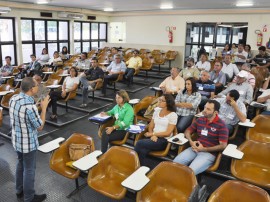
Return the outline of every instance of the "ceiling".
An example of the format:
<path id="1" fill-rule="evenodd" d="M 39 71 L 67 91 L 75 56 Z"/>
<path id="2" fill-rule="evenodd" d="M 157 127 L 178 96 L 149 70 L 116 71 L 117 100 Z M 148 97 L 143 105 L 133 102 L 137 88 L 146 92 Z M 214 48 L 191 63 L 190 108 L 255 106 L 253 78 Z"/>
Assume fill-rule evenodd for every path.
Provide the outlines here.
<path id="1" fill-rule="evenodd" d="M 160 10 L 160 6 L 163 4 L 169 5 L 173 5 L 173 10 L 186 10 L 209 9 L 229 9 L 227 10 L 235 9 L 239 9 L 239 7 L 236 7 L 236 3 L 242 2 L 243 3 L 248 3 L 252 2 L 254 5 L 251 7 L 243 7 L 246 8 L 253 9 L 262 8 L 266 9 L 270 7 L 270 0 L 222 0 L 162 0 L 132 0 L 134 1 L 128 0 L 78 0 L 74 1 L 70 0 L 51 0 L 49 4 L 45 5 L 52 6 L 56 6 L 74 8 L 88 9 L 93 10 L 102 11 L 106 8 L 113 8 L 114 12 L 142 11 L 155 11 Z M 9 0 L 1 2 L 10 2 L 29 3 L 34 4 L 39 0 Z"/>

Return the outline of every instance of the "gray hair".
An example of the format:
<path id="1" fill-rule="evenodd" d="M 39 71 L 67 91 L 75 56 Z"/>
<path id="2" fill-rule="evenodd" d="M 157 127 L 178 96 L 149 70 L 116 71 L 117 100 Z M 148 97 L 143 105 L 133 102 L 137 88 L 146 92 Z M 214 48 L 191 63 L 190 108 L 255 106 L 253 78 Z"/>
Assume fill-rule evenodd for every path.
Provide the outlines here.
<path id="1" fill-rule="evenodd" d="M 176 72 L 180 72 L 180 68 L 178 67 L 172 67 L 172 70 L 174 68 L 178 71 Z"/>
<path id="2" fill-rule="evenodd" d="M 36 84 L 33 78 L 34 77 L 26 77 L 22 80 L 21 87 L 22 92 L 26 93 L 32 88 L 36 86 Z"/>

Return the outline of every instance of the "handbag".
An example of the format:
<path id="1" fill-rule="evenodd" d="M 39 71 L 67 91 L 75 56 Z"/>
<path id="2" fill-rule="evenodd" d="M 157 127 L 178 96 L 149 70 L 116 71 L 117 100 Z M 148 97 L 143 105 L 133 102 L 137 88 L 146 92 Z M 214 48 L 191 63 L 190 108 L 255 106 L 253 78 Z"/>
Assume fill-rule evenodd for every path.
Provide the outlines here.
<path id="1" fill-rule="evenodd" d="M 74 161 L 75 161 L 85 156 L 91 152 L 91 147 L 90 145 L 82 144 L 75 144 L 73 143 L 69 145 L 69 155 L 71 160 Z"/>

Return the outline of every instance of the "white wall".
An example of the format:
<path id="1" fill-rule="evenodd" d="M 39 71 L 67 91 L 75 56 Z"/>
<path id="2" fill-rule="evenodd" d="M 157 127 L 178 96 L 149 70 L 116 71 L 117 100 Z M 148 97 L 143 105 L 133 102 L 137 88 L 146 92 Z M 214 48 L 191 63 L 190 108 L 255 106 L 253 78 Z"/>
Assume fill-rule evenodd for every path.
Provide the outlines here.
<path id="1" fill-rule="evenodd" d="M 181 52 L 179 53 L 183 58 L 185 45 L 186 35 L 186 23 L 189 22 L 248 22 L 248 28 L 247 43 L 251 45 L 252 49 L 257 49 L 256 43 L 257 35 L 253 32 L 256 30 L 262 30 L 264 25 L 268 25 L 268 32 L 262 33 L 264 34 L 263 43 L 264 46 L 269 39 L 270 35 L 270 14 L 222 14 L 218 15 L 214 14 L 208 15 L 166 15 L 144 16 L 111 17 L 110 18 L 110 22 L 126 22 L 126 44 L 132 47 L 132 44 L 143 47 L 151 46 L 155 46 L 157 45 L 163 47 L 164 51 L 170 49 L 174 47 Z M 175 26 L 176 30 L 173 31 L 174 37 L 173 43 L 169 43 L 168 37 L 168 33 L 166 30 L 166 26 Z M 121 46 L 125 47 L 125 44 L 121 44 Z"/>

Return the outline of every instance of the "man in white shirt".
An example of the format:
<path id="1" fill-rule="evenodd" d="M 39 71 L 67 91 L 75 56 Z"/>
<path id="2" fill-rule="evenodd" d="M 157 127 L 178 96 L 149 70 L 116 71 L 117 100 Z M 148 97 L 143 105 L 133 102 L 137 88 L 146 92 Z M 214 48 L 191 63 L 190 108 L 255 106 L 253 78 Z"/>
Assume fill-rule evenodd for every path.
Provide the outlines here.
<path id="1" fill-rule="evenodd" d="M 54 71 L 56 71 L 57 67 L 63 65 L 63 62 L 60 56 L 59 57 L 59 52 L 55 51 L 53 55 L 53 56 L 54 57 L 49 60 L 48 65 L 52 66 L 54 67 Z"/>
<path id="2" fill-rule="evenodd" d="M 164 94 L 176 94 L 181 90 L 183 90 L 185 86 L 185 82 L 183 78 L 179 76 L 179 68 L 175 67 L 173 67 L 170 72 L 171 72 L 171 76 L 167 77 L 159 86 L 162 90 Z"/>
<path id="3" fill-rule="evenodd" d="M 233 76 L 236 76 L 239 72 L 239 70 L 236 65 L 231 63 L 231 55 L 225 55 L 222 69 L 221 71 L 225 73 L 228 77 L 227 82 L 230 82 L 233 78 Z"/>
<path id="4" fill-rule="evenodd" d="M 245 63 L 248 55 L 248 53 L 244 51 L 244 46 L 243 44 L 239 44 L 238 47 L 238 52 L 236 52 L 233 54 L 235 57 L 235 62 Z"/>
<path id="5" fill-rule="evenodd" d="M 81 54 L 81 58 L 76 62 L 74 66 L 79 70 L 80 69 L 88 70 L 90 68 L 90 64 L 91 66 L 90 60 L 87 59 L 87 54 L 88 53 L 84 52 L 82 53 Z"/>
<path id="6" fill-rule="evenodd" d="M 257 99 L 257 102 L 266 104 L 267 108 L 266 107 L 266 111 L 263 111 L 262 114 L 266 115 L 270 115 L 270 89 L 265 90 Z"/>

